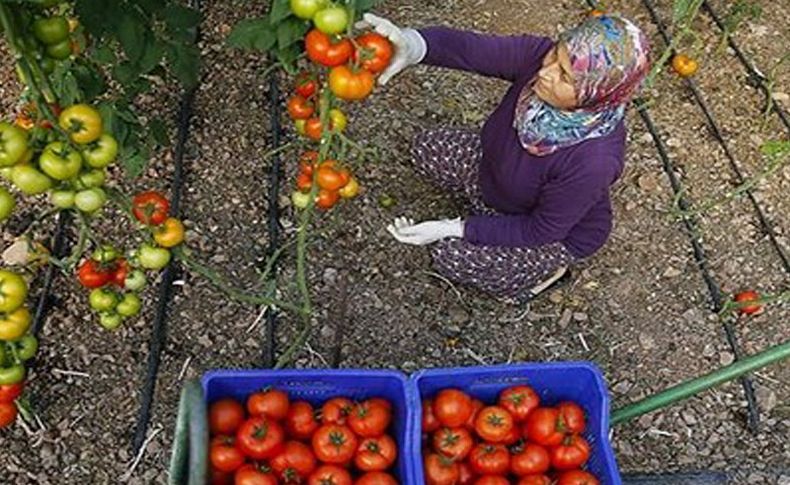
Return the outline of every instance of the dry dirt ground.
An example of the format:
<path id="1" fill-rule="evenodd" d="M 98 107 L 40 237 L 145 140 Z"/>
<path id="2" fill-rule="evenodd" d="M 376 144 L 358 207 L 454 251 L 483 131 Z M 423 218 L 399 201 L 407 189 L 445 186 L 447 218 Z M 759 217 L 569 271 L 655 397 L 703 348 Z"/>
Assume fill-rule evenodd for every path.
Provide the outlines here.
<path id="1" fill-rule="evenodd" d="M 452 288 L 432 275 L 426 249 L 398 245 L 383 229 L 398 214 L 418 219 L 452 216 L 459 212 L 452 199 L 416 176 L 409 162 L 410 139 L 420 130 L 438 126 L 479 126 L 505 89 L 504 83 L 464 73 L 421 67 L 408 71 L 363 104 L 350 107 L 351 137 L 379 150 L 381 158 L 360 168 L 365 195 L 337 212 L 341 224 L 318 223 L 327 233 L 310 247 L 310 275 L 316 312 L 310 344 L 299 353 L 296 366 L 325 367 L 337 328 L 337 279 L 347 278 L 349 298 L 343 328 L 342 367 L 398 368 L 408 372 L 423 367 L 516 361 L 592 360 L 603 369 L 616 407 L 733 361 L 681 224 L 670 213 L 674 198 L 652 141 L 638 115 L 631 113 L 627 171 L 614 190 L 617 226 L 607 247 L 576 270 L 572 283 L 535 302 L 528 313 L 464 288 Z M 174 293 L 150 430 L 156 433 L 131 478 L 124 476 L 133 459 L 130 449 L 157 291 L 149 288 L 145 313 L 116 333 L 107 333 L 90 319 L 84 294 L 65 276 L 55 281 L 59 303 L 46 321 L 38 365 L 29 383 L 29 395 L 46 430 L 29 437 L 19 425 L 0 433 L 0 484 L 165 483 L 178 395 L 183 380 L 213 368 L 258 366 L 262 349 L 262 325 L 252 326 L 261 309 L 232 302 L 200 276 L 185 273 Z M 183 216 L 189 227 L 189 243 L 200 259 L 244 287 L 254 288 L 266 246 L 268 120 L 268 83 L 260 76 L 265 59 L 228 50 L 222 42 L 235 21 L 265 11 L 264 2 L 205 1 L 202 48 L 205 63 L 187 150 Z M 744 396 L 739 384 L 729 384 L 615 428 L 612 439 L 624 473 L 711 469 L 733 472 L 733 483 L 790 484 L 790 364 L 765 368 L 754 376 L 764 418 L 758 435 L 749 435 L 744 424 Z M 745 174 L 761 170 L 760 143 L 789 135 L 773 115 L 763 122 L 761 93 L 749 86 L 744 69 L 730 53 L 715 53 L 719 33 L 704 14 L 696 25 L 704 45 L 698 82 Z M 584 1 L 448 0 L 388 0 L 378 12 L 407 27 L 440 24 L 489 32 L 554 34 L 581 19 Z M 650 110 L 691 200 L 703 200 L 725 191 L 735 176 L 686 88 L 672 76 L 663 76 L 649 95 L 655 100 Z M 737 200 L 700 217 L 701 238 L 715 279 L 727 293 L 749 287 L 769 294 L 788 288 L 788 279 L 746 200 Z M 786 53 L 790 41 L 789 2 L 760 0 L 765 15 L 740 27 L 737 41 L 764 71 Z M 774 305 L 764 315 L 739 323 L 736 331 L 747 353 L 790 339 L 790 306 Z M 760 185 L 757 195 L 775 226 L 785 251 L 790 251 L 790 166 Z M 167 189 L 172 172 L 172 153 L 162 151 L 141 179 L 121 184 L 127 190 L 151 187 Z M 645 26 L 657 46 L 663 46 L 641 2 L 620 0 L 607 3 Z M 174 114 L 179 94 L 162 90 L 140 101 L 144 110 Z M 20 89 L 7 73 L 0 89 L 3 112 L 9 113 Z M 287 294 L 293 273 L 293 255 L 285 254 L 279 283 Z M 294 320 L 281 317 L 278 333 L 281 350 L 293 335 Z M 287 236 L 293 234 L 294 216 L 284 195 L 282 220 Z M 779 71 L 776 92 L 790 91 L 790 66 Z M 106 214 L 102 233 L 117 239 L 116 215 Z M 386 210 L 376 203 L 383 193 L 397 198 L 397 206 Z M 13 239 L 13 221 L 3 231 L 4 245 Z M 657 7 L 666 16 L 670 11 L 670 0 L 660 0 Z M 712 4 L 722 15 L 730 2 L 715 0 Z"/>

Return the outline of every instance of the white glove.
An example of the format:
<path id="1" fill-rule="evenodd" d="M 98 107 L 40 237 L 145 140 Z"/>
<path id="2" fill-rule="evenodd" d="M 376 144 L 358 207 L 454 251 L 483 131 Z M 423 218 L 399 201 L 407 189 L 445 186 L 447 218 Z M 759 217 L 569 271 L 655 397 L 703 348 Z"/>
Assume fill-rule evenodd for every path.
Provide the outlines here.
<path id="1" fill-rule="evenodd" d="M 388 38 L 393 44 L 395 48 L 395 52 L 390 64 L 382 73 L 378 79 L 379 84 L 384 85 L 395 75 L 407 67 L 420 63 L 427 54 L 427 43 L 418 31 L 411 29 L 401 29 L 388 20 L 369 13 L 363 14 L 363 19 L 355 24 L 356 28 L 361 29 L 372 28 L 380 34 Z"/>
<path id="2" fill-rule="evenodd" d="M 427 245 L 442 239 L 452 237 L 459 238 L 463 237 L 464 229 L 464 222 L 458 218 L 450 220 L 448 219 L 428 221 L 417 224 L 410 218 L 401 217 L 395 219 L 394 224 L 388 225 L 387 229 L 394 238 L 402 243 L 416 245 Z"/>

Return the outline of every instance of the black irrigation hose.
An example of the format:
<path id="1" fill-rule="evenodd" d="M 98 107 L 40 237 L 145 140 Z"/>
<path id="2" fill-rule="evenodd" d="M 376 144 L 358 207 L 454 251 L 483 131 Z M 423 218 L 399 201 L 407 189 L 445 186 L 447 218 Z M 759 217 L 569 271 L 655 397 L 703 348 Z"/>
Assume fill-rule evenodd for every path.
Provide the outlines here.
<path id="1" fill-rule="evenodd" d="M 267 252 L 267 259 L 275 256 L 279 240 L 279 188 L 282 169 L 280 154 L 276 151 L 280 146 L 282 128 L 280 123 L 281 105 L 278 74 L 276 70 L 272 70 L 269 83 L 271 130 L 271 141 L 272 149 L 275 150 L 269 175 L 269 189 L 268 198 L 269 202 L 268 219 L 268 226 L 269 244 Z M 263 356 L 263 365 L 268 368 L 274 367 L 276 357 L 276 335 L 277 313 L 273 307 L 269 307 L 267 314 L 267 323 L 265 330 L 265 342 Z M 276 268 L 276 261 L 271 264 L 270 280 L 275 286 L 277 281 Z"/>
<path id="2" fill-rule="evenodd" d="M 175 260 L 171 260 L 162 273 L 162 277 L 159 288 L 158 300 L 153 325 L 149 349 L 145 378 L 142 390 L 141 403 L 135 428 L 132 444 L 135 456 L 145 441 L 151 414 L 151 411 L 161 357 L 167 334 L 167 311 L 173 292 L 173 284 L 180 269 Z M 177 138 L 174 150 L 174 174 L 171 186 L 171 196 L 170 203 L 171 211 L 175 216 L 180 216 L 180 202 L 183 183 L 183 161 L 186 143 L 189 132 L 193 103 L 197 90 L 196 86 L 187 90 L 180 101 L 177 124 Z M 194 0 L 191 4 L 200 11 L 200 0 Z M 199 37 L 199 30 L 195 36 L 196 44 Z"/>
<path id="3" fill-rule="evenodd" d="M 51 295 L 53 284 L 58 268 L 53 264 L 49 264 L 46 270 L 43 287 L 36 303 L 32 326 L 32 331 L 35 336 L 40 339 L 40 333 L 43 329 L 46 317 L 53 301 Z M 50 249 L 52 255 L 57 258 L 64 258 L 67 247 L 66 239 L 66 230 L 70 223 L 70 215 L 68 211 L 60 211 L 57 217 L 58 219 L 56 226 L 55 233 L 52 238 L 52 245 Z"/>
<path id="4" fill-rule="evenodd" d="M 767 79 L 746 56 L 733 39 L 731 35 L 727 35 L 727 41 L 729 46 L 746 69 L 754 82 L 761 90 L 766 97 L 766 102 L 770 102 L 773 110 L 778 116 L 789 132 L 790 130 L 790 119 L 786 111 L 777 103 L 770 100 L 772 94 L 766 85 Z M 710 5 L 708 1 L 704 0 L 702 6 L 714 22 L 724 35 L 726 29 L 723 22 Z"/>
<path id="5" fill-rule="evenodd" d="M 707 103 L 696 82 L 690 78 L 686 78 L 685 82 L 703 113 L 714 137 L 721 146 L 739 185 L 747 182 L 727 142 L 724 138 L 720 128 Z M 790 260 L 778 240 L 773 226 L 769 223 L 765 214 L 755 197 L 753 191 L 749 190 L 746 194 L 757 216 L 763 231 L 768 237 L 774 249 L 781 260 L 785 271 L 790 275 Z M 643 0 L 643 3 L 648 10 L 653 21 L 656 25 L 660 34 L 667 45 L 671 45 L 671 38 L 657 13 L 651 0 Z"/>

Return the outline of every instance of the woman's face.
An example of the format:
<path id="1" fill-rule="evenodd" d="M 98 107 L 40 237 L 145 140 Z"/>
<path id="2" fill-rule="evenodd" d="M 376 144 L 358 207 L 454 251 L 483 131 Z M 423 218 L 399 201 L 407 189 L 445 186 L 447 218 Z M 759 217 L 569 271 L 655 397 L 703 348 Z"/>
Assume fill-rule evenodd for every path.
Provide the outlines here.
<path id="1" fill-rule="evenodd" d="M 566 45 L 558 42 L 544 57 L 541 68 L 537 74 L 533 89 L 538 98 L 559 109 L 571 109 L 577 106 L 576 94 L 573 82 L 574 81 L 569 57 Z"/>

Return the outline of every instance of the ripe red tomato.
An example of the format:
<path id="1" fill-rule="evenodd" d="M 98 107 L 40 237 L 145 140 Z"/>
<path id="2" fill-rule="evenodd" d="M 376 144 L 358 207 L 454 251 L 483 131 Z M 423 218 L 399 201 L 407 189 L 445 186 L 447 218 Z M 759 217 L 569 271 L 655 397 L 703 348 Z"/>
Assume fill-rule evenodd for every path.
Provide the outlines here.
<path id="1" fill-rule="evenodd" d="M 330 209 L 339 201 L 340 197 L 339 193 L 336 191 L 330 191 L 323 189 L 319 190 L 319 191 L 315 201 L 315 205 L 320 208 L 326 210 Z"/>
<path id="2" fill-rule="evenodd" d="M 389 66 L 393 53 L 393 47 L 389 40 L 385 37 L 375 32 L 368 32 L 354 39 L 359 49 L 355 51 L 353 57 L 355 61 L 361 62 L 361 66 L 372 73 L 376 74 L 384 70 Z"/>
<path id="3" fill-rule="evenodd" d="M 351 429 L 345 426 L 329 424 L 321 426 L 315 433 L 312 439 L 312 444 L 313 450 L 317 458 L 323 463 L 343 465 L 349 463 L 353 458 L 358 446 L 358 441 Z"/>
<path id="4" fill-rule="evenodd" d="M 582 437 L 578 435 L 572 435 L 565 438 L 561 444 L 550 449 L 551 466 L 558 470 L 569 470 L 579 468 L 589 459 L 590 451 L 589 443 Z"/>
<path id="5" fill-rule="evenodd" d="M 102 287 L 109 283 L 113 274 L 109 268 L 103 266 L 102 264 L 91 259 L 87 259 L 79 266 L 77 275 L 79 281 L 84 287 L 92 289 Z"/>
<path id="6" fill-rule="evenodd" d="M 492 443 L 500 443 L 506 440 L 511 434 L 514 424 L 513 418 L 504 408 L 497 406 L 490 406 L 483 409 L 479 412 L 475 422 L 475 430 L 478 436 L 485 441 Z"/>
<path id="7" fill-rule="evenodd" d="M 348 471 L 341 467 L 333 465 L 322 465 L 311 474 L 308 481 L 308 485 L 352 485 L 352 478 Z"/>
<path id="8" fill-rule="evenodd" d="M 519 426 L 514 425 L 511 429 L 510 433 L 500 442 L 507 446 L 512 446 L 518 443 L 523 441 L 522 431 Z"/>
<path id="9" fill-rule="evenodd" d="M 374 471 L 385 471 L 393 465 L 397 457 L 397 444 L 391 437 L 384 435 L 377 438 L 368 438 L 362 441 L 358 446 L 354 460 L 354 463 L 357 469 L 365 472 Z"/>
<path id="10" fill-rule="evenodd" d="M 270 470 L 265 467 L 257 467 L 251 464 L 242 466 L 236 473 L 234 485 L 278 485 L 278 481 L 274 474 Z"/>
<path id="11" fill-rule="evenodd" d="M 559 412 L 560 419 L 568 433 L 574 433 L 576 434 L 583 433 L 586 427 L 585 411 L 576 403 L 566 401 L 557 405 L 556 408 Z"/>
<path id="12" fill-rule="evenodd" d="M 296 186 L 299 191 L 305 193 L 310 192 L 312 187 L 312 176 L 305 173 L 300 173 L 297 177 Z"/>
<path id="13" fill-rule="evenodd" d="M 432 400 L 428 399 L 423 401 L 422 406 L 422 433 L 431 433 L 439 429 L 441 425 L 435 415 L 433 411 L 433 404 Z"/>
<path id="14" fill-rule="evenodd" d="M 574 470 L 570 471 L 567 471 L 560 474 L 556 485 L 600 485 L 600 483 L 596 477 L 588 472 L 580 470 Z"/>
<path id="15" fill-rule="evenodd" d="M 305 124 L 305 135 L 310 139 L 318 142 L 321 138 L 323 133 L 323 129 L 320 118 L 316 117 L 312 117 L 307 120 Z"/>
<path id="16" fill-rule="evenodd" d="M 119 258 L 116 263 L 111 277 L 111 282 L 115 285 L 120 288 L 124 288 L 127 275 L 128 275 L 130 267 L 127 261 L 123 258 Z"/>
<path id="17" fill-rule="evenodd" d="M 364 69 L 354 69 L 345 65 L 341 65 L 331 69 L 329 76 L 329 88 L 335 96 L 343 100 L 351 101 L 364 99 L 371 93 L 374 87 L 374 78 L 371 72 Z"/>
<path id="18" fill-rule="evenodd" d="M 738 308 L 739 313 L 745 315 L 751 315 L 760 313 L 764 307 L 759 303 L 760 299 L 760 295 L 757 292 L 749 290 L 737 294 L 734 299 L 735 302 L 741 304 Z M 755 302 L 752 304 L 748 303 Z"/>
<path id="19" fill-rule="evenodd" d="M 527 419 L 524 428 L 524 435 L 531 441 L 544 446 L 555 446 L 561 443 L 565 435 L 565 428 L 559 417 L 559 411 L 554 408 L 538 408 L 531 413 Z"/>
<path id="20" fill-rule="evenodd" d="M 471 485 L 475 482 L 476 477 L 473 471 L 468 463 L 464 462 L 458 463 L 459 469 L 459 474 L 458 485 Z"/>
<path id="21" fill-rule="evenodd" d="M 473 431 L 475 430 L 475 424 L 477 416 L 481 410 L 485 407 L 485 404 L 481 401 L 477 399 L 473 398 L 472 401 L 472 412 L 469 417 L 465 424 L 465 426 L 468 430 Z"/>
<path id="22" fill-rule="evenodd" d="M 378 405 L 382 406 L 386 409 L 391 412 L 392 410 L 392 403 L 389 401 L 385 399 L 381 398 L 370 398 L 372 399 L 368 399 L 368 403 L 372 405 Z"/>
<path id="23" fill-rule="evenodd" d="M 212 466 L 218 470 L 228 473 L 234 472 L 244 464 L 245 458 L 240 449 L 236 447 L 234 438 L 228 436 L 220 435 L 212 440 L 210 450 L 210 461 Z"/>
<path id="24" fill-rule="evenodd" d="M 455 485 L 458 481 L 460 477 L 460 472 L 459 465 L 452 460 L 435 453 L 430 453 L 424 459 L 424 470 L 427 485 Z"/>
<path id="25" fill-rule="evenodd" d="M 242 424 L 245 418 L 244 409 L 241 404 L 233 399 L 228 398 L 217 401 L 210 406 L 209 413 L 209 426 L 212 434 L 220 434 L 225 435 L 234 434 Z"/>
<path id="26" fill-rule="evenodd" d="M 442 428 L 433 435 L 432 441 L 434 450 L 443 455 L 456 461 L 462 461 L 468 456 L 474 445 L 474 440 L 470 432 L 461 426 L 460 428 Z"/>
<path id="27" fill-rule="evenodd" d="M 246 420 L 239 429 L 237 433 L 237 444 L 243 453 L 250 458 L 258 460 L 270 459 L 275 456 L 282 450 L 285 434 L 281 426 L 276 422 L 267 417 L 257 416 Z"/>
<path id="28" fill-rule="evenodd" d="M 209 474 L 209 485 L 233 485 L 234 479 L 234 474 L 232 473 L 222 471 L 212 467 L 210 467 Z"/>
<path id="29" fill-rule="evenodd" d="M 277 421 L 285 419 L 288 414 L 290 404 L 287 392 L 275 389 L 267 389 L 252 394 L 247 401 L 247 411 L 252 416 L 267 416 Z"/>
<path id="30" fill-rule="evenodd" d="M 132 208 L 133 214 L 138 221 L 146 225 L 159 225 L 165 222 L 168 216 L 169 208 L 169 201 L 161 193 L 154 191 L 147 191 L 134 196 L 132 203 Z"/>
<path id="31" fill-rule="evenodd" d="M 289 436 L 296 439 L 303 440 L 309 440 L 315 431 L 319 426 L 315 411 L 309 403 L 302 401 L 298 401 L 291 404 L 285 422 L 285 426 Z"/>
<path id="32" fill-rule="evenodd" d="M 300 483 L 310 475 L 317 468 L 316 459 L 310 447 L 298 441 L 289 441 L 285 443 L 282 451 L 269 462 L 270 465 L 276 476 L 287 483 Z"/>
<path id="33" fill-rule="evenodd" d="M 336 191 L 343 187 L 348 181 L 346 176 L 345 176 L 339 171 L 334 168 L 333 164 L 329 164 L 326 162 L 318 168 L 316 176 L 317 185 L 321 188 L 330 191 Z"/>
<path id="34" fill-rule="evenodd" d="M 369 438 L 382 436 L 391 423 L 391 412 L 385 407 L 379 404 L 372 404 L 368 401 L 356 405 L 348 417 L 348 424 L 353 431 L 360 437 Z M 322 169 L 319 169 L 319 178 L 320 174 Z"/>
<path id="35" fill-rule="evenodd" d="M 466 423 L 473 411 L 472 400 L 468 395 L 461 391 L 456 389 L 443 389 L 435 398 L 433 404 L 433 410 L 436 417 L 442 425 L 453 428 L 460 427 Z"/>
<path id="36" fill-rule="evenodd" d="M 313 29 L 305 36 L 305 45 L 308 58 L 312 61 L 327 67 L 331 67 L 338 66 L 347 62 L 353 54 L 354 48 L 350 40 L 345 38 L 337 42 L 333 42 L 330 36 L 321 32 L 317 29 Z"/>
<path id="37" fill-rule="evenodd" d="M 22 381 L 17 383 L 13 384 L 0 385 L 0 403 L 11 403 L 17 398 L 21 395 L 24 389 L 24 381 Z"/>
<path id="38" fill-rule="evenodd" d="M 543 474 L 539 474 L 537 475 L 529 475 L 521 477 L 516 485 L 552 485 L 552 480 L 547 476 Z"/>
<path id="39" fill-rule="evenodd" d="M 512 415 L 515 422 L 520 423 L 524 421 L 530 413 L 540 405 L 540 399 L 537 393 L 529 386 L 516 386 L 505 390 L 499 395 L 499 405 L 508 411 Z"/>
<path id="40" fill-rule="evenodd" d="M 521 476 L 538 474 L 542 474 L 548 471 L 550 466 L 550 459 L 549 452 L 542 446 L 532 443 L 526 443 L 521 450 L 511 456 L 511 470 L 514 475 Z"/>
<path id="41" fill-rule="evenodd" d="M 498 445 L 481 443 L 474 447 L 469 456 L 469 463 L 473 471 L 481 475 L 498 475 L 505 474 L 509 471 L 510 465 L 510 455 L 507 449 L 502 445 Z"/>
<path id="42" fill-rule="evenodd" d="M 288 100 L 287 107 L 288 112 L 292 119 L 296 120 L 309 118 L 315 113 L 315 107 L 312 102 L 299 95 L 295 95 Z"/>
<path id="43" fill-rule="evenodd" d="M 502 476 L 496 475 L 489 475 L 478 478 L 474 483 L 474 485 L 511 485 L 508 479 Z"/>
<path id="44" fill-rule="evenodd" d="M 316 75 L 310 72 L 304 71 L 297 76 L 295 86 L 295 93 L 307 99 L 311 98 L 317 91 L 318 85 Z"/>
<path id="45" fill-rule="evenodd" d="M 393 476 L 387 473 L 383 472 L 370 472 L 360 477 L 355 483 L 355 485 L 398 485 L 398 483 Z"/>
<path id="46" fill-rule="evenodd" d="M 12 424 L 15 420 L 18 412 L 15 404 L 13 402 L 9 403 L 0 403 L 0 428 L 3 428 Z"/>
<path id="47" fill-rule="evenodd" d="M 321 410 L 321 422 L 324 424 L 338 424 L 342 425 L 346 424 L 349 415 L 354 407 L 354 403 L 347 398 L 337 397 L 329 400 L 324 404 Z"/>

